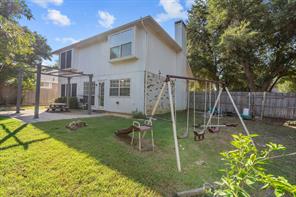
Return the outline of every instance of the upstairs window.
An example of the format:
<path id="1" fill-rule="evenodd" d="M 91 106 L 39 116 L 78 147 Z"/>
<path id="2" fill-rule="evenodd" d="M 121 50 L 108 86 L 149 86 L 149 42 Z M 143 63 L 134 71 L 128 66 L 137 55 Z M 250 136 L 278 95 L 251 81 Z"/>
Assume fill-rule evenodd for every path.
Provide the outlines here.
<path id="1" fill-rule="evenodd" d="M 122 57 L 131 56 L 132 54 L 132 44 L 134 35 L 134 31 L 133 29 L 129 29 L 129 30 L 115 34 L 110 37 L 110 59 L 120 58 Z"/>
<path id="2" fill-rule="evenodd" d="M 72 50 L 68 50 L 70 51 L 63 52 L 61 53 L 60 58 L 61 69 L 71 68 L 72 60 Z"/>
<path id="3" fill-rule="evenodd" d="M 122 79 L 120 80 L 110 80 L 110 96 L 130 96 L 130 79 Z"/>

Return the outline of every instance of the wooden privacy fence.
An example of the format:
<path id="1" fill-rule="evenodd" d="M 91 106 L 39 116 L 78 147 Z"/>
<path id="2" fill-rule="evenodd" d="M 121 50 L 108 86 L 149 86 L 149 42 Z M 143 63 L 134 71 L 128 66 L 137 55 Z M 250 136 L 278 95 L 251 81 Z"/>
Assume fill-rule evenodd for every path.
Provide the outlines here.
<path id="1" fill-rule="evenodd" d="M 259 92 L 230 92 L 241 114 L 244 108 L 249 108 L 250 104 L 250 111 L 254 116 L 274 118 L 292 119 L 296 119 L 296 93 L 281 93 Z M 235 111 L 228 96 L 226 92 L 222 92 L 221 99 L 220 101 L 221 105 L 221 109 L 223 113 L 230 112 L 234 113 Z M 204 92 L 196 92 L 195 95 L 196 109 L 200 111 L 204 111 L 205 96 Z M 216 97 L 218 93 L 216 92 L 212 92 L 211 97 L 211 106 L 213 106 Z M 190 107 L 193 108 L 193 97 L 194 93 L 191 91 L 190 102 Z M 207 100 L 207 104 L 209 105 L 210 96 L 208 93 Z"/>

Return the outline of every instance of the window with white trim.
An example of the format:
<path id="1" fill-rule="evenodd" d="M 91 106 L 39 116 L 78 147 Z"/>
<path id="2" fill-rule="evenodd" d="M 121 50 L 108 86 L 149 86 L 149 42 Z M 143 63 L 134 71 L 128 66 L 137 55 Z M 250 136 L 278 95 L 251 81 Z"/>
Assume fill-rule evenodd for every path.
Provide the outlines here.
<path id="1" fill-rule="evenodd" d="M 88 100 L 88 94 L 89 82 L 84 82 L 83 89 L 83 97 L 85 102 L 89 101 Z M 95 82 L 92 82 L 91 91 L 91 96 L 92 94 L 91 99 L 91 105 L 94 105 L 95 93 Z"/>
<path id="2" fill-rule="evenodd" d="M 110 90 L 109 92 L 110 96 L 130 96 L 130 79 L 121 79 L 119 80 L 110 80 Z"/>
<path id="3" fill-rule="evenodd" d="M 61 69 L 71 68 L 72 62 L 72 50 L 67 51 L 63 52 L 60 55 L 60 65 Z"/>
<path id="4" fill-rule="evenodd" d="M 132 54 L 132 46 L 134 34 L 134 29 L 129 29 L 129 30 L 115 34 L 110 36 L 110 59 L 114 59 L 124 57 L 131 56 Z"/>
<path id="5" fill-rule="evenodd" d="M 70 96 L 72 97 L 76 97 L 77 95 L 77 83 L 73 83 L 71 84 L 70 85 Z M 67 84 L 61 84 L 61 97 L 63 97 L 67 96 L 67 88 L 68 90 Z"/>

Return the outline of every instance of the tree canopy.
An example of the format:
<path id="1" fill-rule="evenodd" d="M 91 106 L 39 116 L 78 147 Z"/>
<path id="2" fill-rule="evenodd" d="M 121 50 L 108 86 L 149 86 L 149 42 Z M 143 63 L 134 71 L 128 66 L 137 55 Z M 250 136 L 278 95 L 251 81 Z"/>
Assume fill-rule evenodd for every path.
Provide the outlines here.
<path id="1" fill-rule="evenodd" d="M 250 0 L 246 1 L 236 0 L 196 0 L 192 8 L 189 12 L 188 31 L 188 53 L 189 62 L 195 74 L 210 79 L 223 81 L 233 90 L 266 91 L 271 91 L 281 78 L 289 76 L 296 75 L 296 0 Z"/>
<path id="2" fill-rule="evenodd" d="M 29 69 L 34 64 L 43 60 L 50 59 L 51 55 L 51 48 L 47 44 L 45 38 L 40 35 L 36 32 L 31 32 L 27 27 L 21 26 L 18 22 L 21 18 L 25 18 L 28 20 L 34 19 L 30 10 L 27 6 L 24 0 L 17 0 L 13 1 L 9 0 L 1 0 L 0 5 L 0 72 L 0 82 L 1 84 L 13 81 L 15 79 L 18 68 Z M 32 81 L 33 75 L 28 75 L 24 78 L 26 82 Z"/>

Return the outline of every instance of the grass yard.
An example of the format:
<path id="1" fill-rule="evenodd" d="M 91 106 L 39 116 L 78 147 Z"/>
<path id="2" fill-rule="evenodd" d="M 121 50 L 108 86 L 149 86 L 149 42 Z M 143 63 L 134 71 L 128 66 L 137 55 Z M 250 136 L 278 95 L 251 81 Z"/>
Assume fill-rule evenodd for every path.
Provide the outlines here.
<path id="1" fill-rule="evenodd" d="M 0 196 L 64 196 L 83 195 L 98 196 L 103 193 L 112 196 L 138 195 L 145 196 L 170 195 L 177 191 L 200 187 L 203 183 L 217 180 L 221 175 L 219 170 L 223 165 L 220 159 L 219 152 L 230 149 L 231 133 L 243 132 L 241 127 L 233 128 L 224 128 L 219 134 L 206 134 L 205 141 L 194 143 L 192 133 L 189 139 L 179 140 L 182 169 L 181 173 L 177 173 L 171 126 L 169 122 L 160 120 L 154 121 L 154 137 L 156 145 L 156 152 L 139 152 L 134 148 L 117 139 L 113 134 L 116 129 L 130 126 L 131 119 L 112 117 L 89 118 L 84 120 L 89 125 L 76 131 L 69 131 L 65 127 L 69 120 L 46 122 L 24 125 L 19 120 L 0 117 Z M 260 134 L 255 141 L 261 145 L 270 141 L 283 144 L 287 147 L 286 153 L 296 152 L 296 129 L 285 127 L 269 122 L 264 123 L 252 121 L 246 121 L 251 132 Z M 296 183 L 296 157 L 292 156 L 273 160 L 268 167 L 269 172 L 287 177 L 291 183 Z M 180 133 L 185 124 L 185 113 L 179 112 L 178 117 L 178 126 Z M 227 122 L 239 122 L 233 118 L 227 118 Z M 165 114 L 163 118 L 169 118 L 169 114 Z M 205 162 L 204 166 L 197 164 Z"/>

